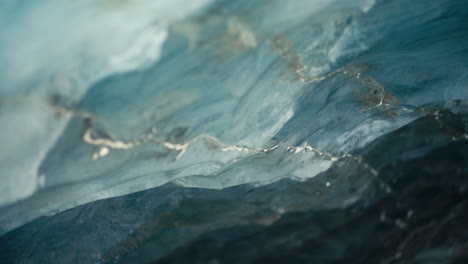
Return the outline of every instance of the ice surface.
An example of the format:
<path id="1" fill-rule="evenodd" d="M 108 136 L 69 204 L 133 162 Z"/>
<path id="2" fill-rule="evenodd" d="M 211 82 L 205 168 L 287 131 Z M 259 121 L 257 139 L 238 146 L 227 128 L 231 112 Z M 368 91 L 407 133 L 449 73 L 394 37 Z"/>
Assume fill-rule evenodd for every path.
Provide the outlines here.
<path id="1" fill-rule="evenodd" d="M 403 263 L 414 261 L 443 263 L 466 262 L 466 221 L 468 205 L 468 176 L 468 101 L 458 101 L 449 105 L 433 104 L 418 108 L 421 117 L 403 127 L 383 136 L 349 156 L 340 159 L 325 172 L 303 181 L 285 179 L 258 187 L 246 184 L 219 190 L 180 187 L 172 183 L 156 188 L 128 195 L 97 201 L 62 212 L 50 217 L 42 217 L 11 232 L 0 238 L 0 247 L 5 249 L 0 258 L 5 263 L 25 263 L 29 261 L 43 263 L 209 263 L 214 260 L 220 263 L 289 263 L 294 260 L 298 263 L 376 263 L 399 260 Z"/>
<path id="2" fill-rule="evenodd" d="M 0 120 L 2 147 L 0 151 L 0 232 L 5 233 L 43 215 L 50 215 L 92 201 L 153 188 L 170 182 L 179 186 L 218 189 L 249 183 L 260 186 L 285 178 L 305 180 L 326 171 L 338 160 L 354 153 L 376 139 L 421 117 L 425 105 L 435 102 L 468 99 L 467 14 L 463 1 L 445 0 L 431 2 L 402 0 L 389 1 L 271 0 L 266 4 L 262 1 L 137 1 L 109 0 L 72 2 L 55 0 L 39 1 L 26 0 L 0 2 L 0 65 L 4 70 L 0 72 Z"/>
<path id="3" fill-rule="evenodd" d="M 180 3 L 175 1 L 157 2 L 148 1 L 130 5 L 124 1 L 81 1 L 74 3 L 52 0 L 39 2 L 33 1 L 1 1 L 0 6 L 0 25 L 1 29 L 0 62 L 3 70 L 0 74 L 2 87 L 0 91 L 2 107 L 1 118 L 3 130 L 2 137 L 6 144 L 1 153 L 2 175 L 9 184 L 3 184 L 0 197 L 0 205 L 8 204 L 31 195 L 38 187 L 38 179 L 48 177 L 39 174 L 39 168 L 48 151 L 54 144 L 73 115 L 74 107 L 86 93 L 92 83 L 108 76 L 147 67 L 159 59 L 161 49 L 167 37 L 167 24 L 184 17 L 208 1 L 194 1 L 179 8 Z M 136 15 L 140 19 L 132 19 Z"/>

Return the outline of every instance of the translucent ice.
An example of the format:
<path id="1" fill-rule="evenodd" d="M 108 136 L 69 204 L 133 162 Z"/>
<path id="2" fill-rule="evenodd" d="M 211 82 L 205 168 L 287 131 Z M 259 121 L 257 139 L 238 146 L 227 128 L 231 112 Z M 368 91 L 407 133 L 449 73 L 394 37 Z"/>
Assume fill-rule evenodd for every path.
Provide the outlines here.
<path id="1" fill-rule="evenodd" d="M 48 215 L 94 200 L 136 192 L 171 182 L 181 186 L 219 189 L 246 183 L 262 185 L 287 177 L 304 180 L 325 171 L 337 160 L 367 145 L 375 139 L 408 123 L 421 116 L 420 106 L 438 101 L 468 98 L 466 12 L 462 1 L 443 0 L 434 2 L 401 0 L 392 1 L 272 0 L 266 4 L 261 1 L 134 1 L 112 0 L 70 2 L 55 0 L 40 1 L 25 0 L 0 2 L 0 67 L 0 119 L 2 147 L 0 151 L 0 229 L 6 232 L 44 214 Z"/>

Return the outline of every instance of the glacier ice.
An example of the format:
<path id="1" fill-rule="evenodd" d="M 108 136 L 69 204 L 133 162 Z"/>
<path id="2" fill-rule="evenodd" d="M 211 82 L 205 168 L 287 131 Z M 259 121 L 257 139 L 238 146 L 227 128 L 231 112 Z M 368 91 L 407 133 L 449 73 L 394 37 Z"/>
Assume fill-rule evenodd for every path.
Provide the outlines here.
<path id="1" fill-rule="evenodd" d="M 208 263 L 215 260 L 219 263 L 254 263 L 289 262 L 293 260 L 297 263 L 334 263 L 338 261 L 360 263 L 377 263 L 396 260 L 413 260 L 425 263 L 435 260 L 445 263 L 455 260 L 466 261 L 466 233 L 459 232 L 466 229 L 468 142 L 465 137 L 468 130 L 468 102 L 448 104 L 432 104 L 419 109 L 424 114 L 414 121 L 381 137 L 353 154 L 362 158 L 347 156 L 335 162 L 330 169 L 314 177 L 301 181 L 286 179 L 262 186 L 240 185 L 220 190 L 181 187 L 173 183 L 129 195 L 96 201 L 47 217 L 42 217 L 0 237 L 0 248 L 6 249 L 0 256 L 4 263 L 38 262 L 71 263 Z M 378 170 L 378 177 L 372 172 L 372 167 Z"/>
<path id="2" fill-rule="evenodd" d="M 392 1 L 284 0 L 254 1 L 183 1 L 111 0 L 70 2 L 56 0 L 0 2 L 0 64 L 4 70 L 0 72 L 0 118 L 2 147 L 0 153 L 0 234 L 6 233 L 44 215 L 52 216 L 67 209 L 97 200 L 133 193 L 157 187 L 184 190 L 188 187 L 222 189 L 247 184 L 253 188 L 275 188 L 290 178 L 298 181 L 296 185 L 309 183 L 342 165 L 346 169 L 348 159 L 359 161 L 366 166 L 367 186 L 389 160 L 392 152 L 378 148 L 371 156 L 365 152 L 392 132 L 440 111 L 464 112 L 468 93 L 467 10 L 461 0 L 421 1 L 398 0 Z M 365 189 L 350 198 L 342 190 L 327 198 L 335 201 L 328 208 L 342 208 L 357 202 Z M 432 151 L 439 141 L 421 141 Z M 455 141 L 464 139 L 466 131 L 453 135 Z M 395 148 L 405 148 L 395 137 Z M 385 157 L 383 165 L 371 161 Z M 315 210 L 324 209 L 315 203 Z"/>

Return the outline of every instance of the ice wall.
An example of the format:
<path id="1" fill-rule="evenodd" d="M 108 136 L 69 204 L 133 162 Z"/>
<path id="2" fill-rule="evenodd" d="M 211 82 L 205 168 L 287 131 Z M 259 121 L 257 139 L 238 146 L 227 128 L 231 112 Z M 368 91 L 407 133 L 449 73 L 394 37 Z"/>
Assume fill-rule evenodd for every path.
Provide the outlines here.
<path id="1" fill-rule="evenodd" d="M 378 137 L 402 126 L 420 116 L 417 107 L 432 102 L 468 98 L 466 12 L 462 1 L 335 1 L 329 0 L 301 1 L 191 1 L 36 1 L 3 1 L 0 5 L 0 64 L 5 70 L 0 73 L 0 119 L 2 147 L 0 151 L 0 228 L 6 232 L 44 214 L 49 215 L 94 200 L 136 192 L 171 182 L 181 186 L 219 189 L 246 183 L 261 185 L 284 178 L 306 179 L 326 170 L 337 160 L 366 145 Z"/>

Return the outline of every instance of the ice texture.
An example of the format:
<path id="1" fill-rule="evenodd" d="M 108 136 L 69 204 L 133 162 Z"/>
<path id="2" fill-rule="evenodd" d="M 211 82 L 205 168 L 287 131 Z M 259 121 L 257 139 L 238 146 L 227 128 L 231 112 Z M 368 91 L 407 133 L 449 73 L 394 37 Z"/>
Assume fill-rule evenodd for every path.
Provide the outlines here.
<path id="1" fill-rule="evenodd" d="M 285 179 L 258 187 L 246 184 L 219 190 L 180 187 L 173 183 L 129 195 L 92 202 L 49 217 L 42 217 L 0 237 L 0 247 L 5 249 L 0 258 L 4 263 L 51 263 L 287 263 L 464 263 L 468 260 L 466 224 L 468 208 L 468 137 L 468 101 L 458 101 L 449 105 L 433 104 L 419 108 L 420 118 L 379 138 L 363 148 L 333 163 L 330 169 L 304 181 Z"/>
<path id="2" fill-rule="evenodd" d="M 205 189 L 221 189 L 241 185 L 245 188 L 280 188 L 279 179 L 298 186 L 314 181 L 313 177 L 329 173 L 344 160 L 362 160 L 369 148 L 383 136 L 427 115 L 443 110 L 463 112 L 468 98 L 468 11 L 463 0 L 424 1 L 420 0 L 368 1 L 345 0 L 193 1 L 106 0 L 94 1 L 25 0 L 0 2 L 0 67 L 0 140 L 0 235 L 44 215 L 49 216 L 88 202 L 132 193 L 164 185 L 181 191 L 215 193 Z M 347 169 L 357 177 L 370 177 L 358 189 L 371 185 L 384 165 L 388 164 L 392 151 L 375 147 L 366 164 L 366 175 L 360 175 L 352 165 L 343 165 L 342 179 Z M 327 198 L 328 209 L 345 208 L 366 196 L 362 191 L 348 197 L 345 191 L 338 191 Z M 95 254 L 103 254 L 116 245 L 105 244 Z M 467 139 L 466 129 L 462 131 L 451 140 Z M 429 151 L 439 144 L 423 141 Z M 116 234 L 116 241 L 121 240 L 130 230 Z M 68 223 L 60 213 L 55 219 L 63 224 Z M 369 162 L 374 158 L 383 158 L 383 164 Z M 236 193 L 229 197 L 233 201 L 245 194 Z M 350 188 L 354 184 L 344 180 L 340 183 Z M 205 188 L 201 191 L 186 190 L 187 187 Z M 321 205 L 314 203 L 310 208 L 323 209 Z"/>

